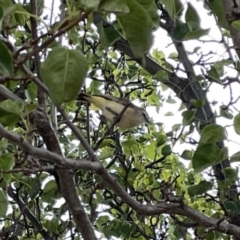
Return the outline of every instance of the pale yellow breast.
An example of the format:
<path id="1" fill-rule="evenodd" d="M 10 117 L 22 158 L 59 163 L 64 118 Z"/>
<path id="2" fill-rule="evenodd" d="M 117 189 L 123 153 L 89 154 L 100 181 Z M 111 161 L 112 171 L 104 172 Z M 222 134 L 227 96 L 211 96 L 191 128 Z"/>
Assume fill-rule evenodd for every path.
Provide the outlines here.
<path id="1" fill-rule="evenodd" d="M 125 111 L 120 120 L 115 125 L 121 128 L 132 128 L 142 123 L 143 121 L 143 119 L 140 112 L 136 109 L 135 109 L 128 107 Z M 103 114 L 110 123 L 113 123 L 116 117 L 112 112 L 107 109 L 108 108 L 112 109 L 115 112 L 119 114 L 120 114 L 124 107 L 123 105 L 115 102 L 114 103 L 110 102 L 109 103 L 106 107 L 108 107 L 103 109 L 102 110 Z"/>

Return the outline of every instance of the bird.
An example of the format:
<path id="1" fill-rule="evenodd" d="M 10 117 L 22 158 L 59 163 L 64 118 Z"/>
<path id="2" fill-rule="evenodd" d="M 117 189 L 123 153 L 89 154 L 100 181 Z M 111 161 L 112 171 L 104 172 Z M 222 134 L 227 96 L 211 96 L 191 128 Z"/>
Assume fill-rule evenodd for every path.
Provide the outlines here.
<path id="1" fill-rule="evenodd" d="M 78 96 L 77 100 L 90 103 L 101 110 L 103 115 L 106 119 L 108 121 L 112 124 L 113 124 L 126 106 L 128 106 L 127 107 L 124 112 L 120 118 L 115 124 L 115 126 L 124 129 L 128 129 L 136 127 L 144 123 L 150 123 L 150 119 L 148 114 L 145 109 L 139 107 L 135 105 L 130 101 L 128 99 L 122 98 L 118 98 L 111 95 L 92 95 L 84 93 L 80 93 Z"/>

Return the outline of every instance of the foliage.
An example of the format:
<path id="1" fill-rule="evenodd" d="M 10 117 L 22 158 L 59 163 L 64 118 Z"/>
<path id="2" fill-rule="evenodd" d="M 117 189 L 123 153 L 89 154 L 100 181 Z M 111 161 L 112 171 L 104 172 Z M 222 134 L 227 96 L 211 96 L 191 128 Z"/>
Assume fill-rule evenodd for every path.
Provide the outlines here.
<path id="1" fill-rule="evenodd" d="M 233 139 L 238 139 L 240 132 L 240 117 L 237 106 L 239 99 L 239 62 L 233 55 L 240 54 L 237 34 L 239 21 L 236 12 L 230 9 L 227 16 L 224 12 L 227 7 L 224 0 L 205 0 L 201 6 L 204 13 L 210 15 L 216 26 L 202 27 L 202 16 L 196 6 L 197 1 L 186 2 L 179 0 L 87 0 L 71 0 L 53 3 L 56 10 L 60 5 L 60 18 L 55 18 L 54 7 L 48 14 L 47 1 L 39 0 L 21 1 L 1 0 L 0 5 L 0 26 L 1 30 L 0 47 L 0 199 L 0 239 L 63 239 L 69 237 L 73 239 L 194 239 L 228 239 L 233 236 L 238 237 L 240 233 L 239 221 L 240 205 L 238 194 L 238 174 L 236 166 L 240 160 L 240 150 L 233 147 Z M 92 94 L 107 94 L 127 98 L 152 113 L 152 124 L 127 130 L 117 128 L 110 132 L 112 126 L 103 119 L 100 112 L 77 100 L 80 90 Z M 169 35 L 167 44 L 173 45 L 173 52 L 168 54 L 163 41 L 152 47 L 155 34 L 164 32 Z M 211 93 L 218 94 L 217 88 L 224 92 L 221 104 L 211 99 Z M 217 26 L 220 38 L 213 39 L 207 35 Z M 217 45 L 222 53 L 211 50 L 212 44 Z M 234 41 L 236 52 L 231 50 L 230 39 Z"/>

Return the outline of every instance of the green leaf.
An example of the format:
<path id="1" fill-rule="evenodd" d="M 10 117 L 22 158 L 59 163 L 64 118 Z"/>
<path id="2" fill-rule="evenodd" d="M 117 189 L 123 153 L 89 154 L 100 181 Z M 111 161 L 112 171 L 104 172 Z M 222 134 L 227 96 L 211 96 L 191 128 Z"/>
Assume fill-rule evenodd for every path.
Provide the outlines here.
<path id="1" fill-rule="evenodd" d="M 96 226 L 99 227 L 97 228 L 102 230 L 103 226 L 106 225 L 107 222 L 109 222 L 109 216 L 100 216 L 96 221 Z"/>
<path id="2" fill-rule="evenodd" d="M 235 153 L 230 157 L 230 162 L 239 162 L 240 160 L 240 151 L 239 151 Z"/>
<path id="3" fill-rule="evenodd" d="M 187 5 L 187 10 L 185 15 L 185 19 L 186 23 L 191 22 L 195 22 L 198 29 L 200 26 L 200 22 L 201 22 L 198 12 L 191 3 L 187 3 L 188 7 Z"/>
<path id="4" fill-rule="evenodd" d="M 114 142 L 112 139 L 104 139 L 101 144 L 100 143 L 99 149 L 104 148 L 104 147 L 109 146 L 115 143 Z"/>
<path id="5" fill-rule="evenodd" d="M 60 195 L 58 191 L 57 185 L 55 181 L 56 180 L 50 180 L 45 186 L 43 190 L 43 192 L 41 196 L 42 201 L 46 202 L 50 202 L 49 203 L 56 200 L 57 197 L 60 197 Z"/>
<path id="6" fill-rule="evenodd" d="M 226 105 L 222 105 L 221 107 L 220 105 L 220 115 L 226 118 L 227 119 L 233 119 L 233 115 L 230 111 L 232 110 L 228 109 Z"/>
<path id="7" fill-rule="evenodd" d="M 20 4 L 13 4 L 13 2 L 9 0 L 4 0 L 2 5 L 4 13 L 4 14 L 3 18 L 7 17 L 13 14 Z"/>
<path id="8" fill-rule="evenodd" d="M 58 219 L 54 219 L 48 220 L 47 218 L 46 222 L 45 220 L 43 225 L 45 229 L 46 228 L 49 232 L 52 232 L 57 233 L 58 231 L 59 226 L 59 222 Z"/>
<path id="9" fill-rule="evenodd" d="M 204 106 L 205 104 L 205 100 L 203 99 L 199 100 L 193 99 L 191 99 L 190 104 L 195 107 L 198 108 L 200 108 Z"/>
<path id="10" fill-rule="evenodd" d="M 174 104 L 176 103 L 176 100 L 170 97 L 168 97 L 168 99 L 166 101 L 167 103 Z"/>
<path id="11" fill-rule="evenodd" d="M 18 101 L 14 101 L 14 100 L 7 99 L 0 103 L 0 108 L 1 108 L 10 113 L 14 113 L 20 115 L 18 116 L 23 116 L 23 106 L 22 102 Z"/>
<path id="12" fill-rule="evenodd" d="M 233 21 L 231 24 L 233 27 L 239 31 L 240 31 L 240 20 L 235 20 L 237 21 Z"/>
<path id="13" fill-rule="evenodd" d="M 240 113 L 238 114 L 234 117 L 234 129 L 237 134 L 240 135 Z"/>
<path id="14" fill-rule="evenodd" d="M 121 25 L 125 34 L 125 36 L 129 42 L 132 50 L 136 58 L 142 58 L 149 50 L 152 45 L 153 41 L 153 37 L 152 32 L 153 23 L 151 18 L 149 14 L 145 8 L 135 0 L 127 1 L 127 2 L 130 12 L 127 14 L 119 14 L 118 13 L 117 18 Z"/>
<path id="15" fill-rule="evenodd" d="M 110 158 L 114 156 L 114 149 L 110 147 L 106 147 L 101 149 L 101 153 L 98 158 L 100 160 L 104 160 L 108 158 Z"/>
<path id="16" fill-rule="evenodd" d="M 137 0 L 139 4 L 141 4 L 144 9 L 146 9 L 148 13 L 152 20 L 153 26 L 155 27 L 159 27 L 159 17 L 157 5 L 154 0 Z"/>
<path id="17" fill-rule="evenodd" d="M 202 130 L 201 135 L 200 142 L 203 143 L 214 143 L 219 142 L 225 139 L 226 137 L 225 133 L 225 129 L 221 126 L 216 124 L 211 124 L 209 125 L 208 125 Z"/>
<path id="18" fill-rule="evenodd" d="M 116 0 L 114 1 L 110 0 L 106 0 L 102 2 L 99 8 L 100 10 L 112 13 L 129 13 L 129 11 L 130 11 L 126 2 L 128 0 Z"/>
<path id="19" fill-rule="evenodd" d="M 8 201 L 6 196 L 4 192 L 2 192 L 4 191 L 0 189 L 0 218 L 5 218 L 6 216 L 6 215 L 8 208 Z"/>
<path id="20" fill-rule="evenodd" d="M 11 126 L 17 123 L 21 118 L 20 116 L 14 113 L 8 112 L 1 108 L 0 109 L 0 122 L 4 127 L 9 126 Z"/>
<path id="21" fill-rule="evenodd" d="M 98 8 L 100 1 L 101 0 L 80 0 L 78 1 L 73 1 L 74 5 L 77 9 L 84 9 L 85 11 L 90 10 L 96 10 Z"/>
<path id="22" fill-rule="evenodd" d="M 23 113 L 25 117 L 26 116 L 30 114 L 32 112 L 37 108 L 37 105 L 31 104 L 27 105 L 24 107 Z"/>
<path id="23" fill-rule="evenodd" d="M 30 82 L 32 83 L 28 84 L 28 86 L 27 90 L 25 90 L 26 95 L 28 99 L 28 100 L 32 102 L 33 101 L 37 98 L 37 89 L 38 89 L 35 83 L 34 82 Z"/>
<path id="24" fill-rule="evenodd" d="M 194 123 L 195 117 L 195 112 L 190 110 L 189 110 L 182 112 L 183 120 L 183 125 L 188 126 L 186 125 L 190 125 L 193 121 Z"/>
<path id="25" fill-rule="evenodd" d="M 13 70 L 13 62 L 12 55 L 4 43 L 0 40 L 0 75 L 5 76 L 10 76 L 12 74 Z"/>
<path id="26" fill-rule="evenodd" d="M 228 200 L 224 202 L 224 205 L 226 209 L 232 213 L 236 214 L 240 213 L 240 202 L 239 200 L 233 201 Z"/>
<path id="27" fill-rule="evenodd" d="M 174 0 L 176 11 L 176 15 L 179 17 L 182 15 L 184 7 L 183 2 L 182 4 L 181 0 Z"/>
<path id="28" fill-rule="evenodd" d="M 200 172 L 208 167 L 209 167 L 215 164 L 219 161 L 224 160 L 220 158 L 220 157 L 222 153 L 221 149 L 215 144 L 211 143 L 207 143 L 207 144 L 200 145 L 196 150 L 193 155 L 192 162 L 193 167 L 196 172 Z"/>
<path id="29" fill-rule="evenodd" d="M 12 170 L 15 164 L 15 160 L 13 154 L 7 153 L 0 156 L 0 168 L 5 171 L 8 170 Z"/>
<path id="30" fill-rule="evenodd" d="M 173 52 L 167 57 L 174 60 L 178 60 L 179 55 L 177 54 L 179 53 Z"/>
<path id="31" fill-rule="evenodd" d="M 149 146 L 148 144 L 146 147 L 146 151 L 147 151 L 146 157 L 152 160 L 154 160 L 154 159 L 156 155 L 156 144 L 153 142 L 151 142 Z"/>
<path id="32" fill-rule="evenodd" d="M 172 20 L 176 19 L 175 18 L 176 12 L 175 1 L 173 0 L 160 0 L 160 3 L 164 4 L 165 8 Z"/>
<path id="33" fill-rule="evenodd" d="M 221 1 L 217 0 L 212 0 L 207 2 L 211 5 L 213 13 L 217 16 L 217 22 L 219 26 L 228 30 L 229 28 L 229 27 L 228 23 L 226 19 L 226 15 L 223 3 Z"/>
<path id="34" fill-rule="evenodd" d="M 77 96 L 81 88 L 84 83 L 85 79 L 88 69 L 88 64 L 86 59 L 82 53 L 78 50 L 70 50 L 64 47 L 56 47 L 51 51 L 46 59 L 41 66 L 41 70 L 44 81 L 49 90 L 49 94 L 51 99 L 55 105 L 59 105 L 64 102 L 68 102 L 74 100 Z"/>
<path id="35" fill-rule="evenodd" d="M 236 179 L 238 178 L 236 170 L 232 169 L 234 168 L 226 167 L 228 168 L 224 168 L 222 171 L 226 179 L 228 179 L 233 183 L 238 180 Z"/>
<path id="36" fill-rule="evenodd" d="M 2 6 L 0 4 L 0 31 L 2 31 L 2 23 L 4 16 L 4 11 Z"/>
<path id="37" fill-rule="evenodd" d="M 162 151 L 161 152 L 164 157 L 169 156 L 172 152 L 171 146 L 169 145 L 165 145 L 162 149 Z"/>
<path id="38" fill-rule="evenodd" d="M 174 124 L 172 127 L 172 131 L 177 131 L 181 129 L 182 125 L 183 124 Z"/>
<path id="39" fill-rule="evenodd" d="M 113 45 L 121 36 L 119 32 L 111 25 L 105 26 L 103 26 L 103 22 L 101 20 L 97 25 L 98 31 L 100 35 L 100 39 L 101 43 L 104 48 L 108 48 L 108 47 Z"/>
<path id="40" fill-rule="evenodd" d="M 189 40 L 198 39 L 202 37 L 203 36 L 207 35 L 209 33 L 210 29 L 202 29 L 201 28 L 191 31 L 187 32 L 184 38 L 182 39 L 185 40 Z"/>
<path id="41" fill-rule="evenodd" d="M 7 100 L 0 102 L 0 123 L 4 125 L 2 126 L 11 126 L 18 122 L 21 118 L 20 116 L 23 116 L 23 107 L 21 102 L 19 102 L 7 99 Z"/>
<path id="42" fill-rule="evenodd" d="M 201 181 L 199 184 L 192 186 L 191 185 L 188 189 L 188 192 L 191 198 L 192 197 L 197 195 L 201 195 L 206 192 L 212 189 L 213 185 L 212 183 L 205 180 Z"/>
<path id="43" fill-rule="evenodd" d="M 169 77 L 166 71 L 164 70 L 159 70 L 154 76 L 154 78 L 162 82 L 164 82 L 169 81 Z M 165 87 L 167 86 L 165 85 L 164 85 Z"/>
<path id="44" fill-rule="evenodd" d="M 26 24 L 26 20 L 30 17 L 29 12 L 30 14 L 30 7 L 28 12 L 27 8 L 26 5 L 22 6 L 21 4 L 15 4 L 9 8 L 9 11 L 10 13 L 14 11 L 15 12 L 14 15 L 16 21 L 19 25 L 24 26 Z"/>
<path id="45" fill-rule="evenodd" d="M 182 158 L 186 160 L 191 160 L 193 155 L 193 152 L 189 150 L 184 150 L 182 154 L 181 155 Z"/>
<path id="46" fill-rule="evenodd" d="M 207 71 L 207 72 L 211 78 L 209 79 L 214 82 L 222 84 L 220 83 L 222 83 L 220 79 L 220 78 L 223 74 L 223 67 L 222 65 L 221 69 L 218 67 L 220 66 L 218 66 L 214 64 L 214 65 L 211 66 L 210 70 Z"/>
<path id="47" fill-rule="evenodd" d="M 176 18 L 175 28 L 174 26 L 173 34 L 173 38 L 177 41 L 183 41 L 183 40 L 187 34 L 188 32 L 189 34 L 190 30 L 188 24 L 182 22 L 181 20 L 177 19 Z"/>
<path id="48" fill-rule="evenodd" d="M 164 116 L 173 116 L 175 115 L 171 112 L 167 112 Z"/>
<path id="49" fill-rule="evenodd" d="M 158 147 L 163 145 L 166 141 L 166 135 L 165 134 L 156 132 L 157 133 L 154 133 L 155 138 L 156 136 L 156 146 Z"/>

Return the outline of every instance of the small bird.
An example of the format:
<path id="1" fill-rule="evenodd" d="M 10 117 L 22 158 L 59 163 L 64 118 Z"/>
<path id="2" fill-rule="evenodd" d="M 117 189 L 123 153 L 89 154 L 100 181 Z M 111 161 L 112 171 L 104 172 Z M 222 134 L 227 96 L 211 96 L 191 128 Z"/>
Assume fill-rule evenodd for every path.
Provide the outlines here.
<path id="1" fill-rule="evenodd" d="M 119 120 L 119 121 L 116 122 L 115 126 L 117 126 L 121 128 L 126 129 L 132 128 L 144 123 L 150 123 L 149 115 L 148 114 L 145 110 L 145 109 L 138 107 L 128 100 L 123 98 L 119 98 L 109 95 L 91 95 L 84 93 L 80 93 L 78 96 L 77 100 L 87 102 L 92 104 L 101 110 L 105 118 L 111 123 L 113 123 L 126 106 L 127 105 L 128 105 L 127 109 L 125 111 Z"/>

